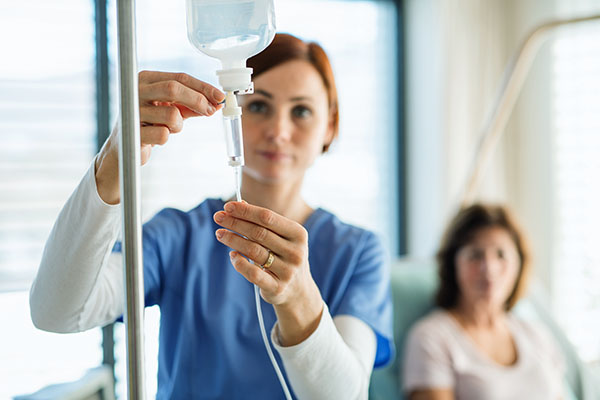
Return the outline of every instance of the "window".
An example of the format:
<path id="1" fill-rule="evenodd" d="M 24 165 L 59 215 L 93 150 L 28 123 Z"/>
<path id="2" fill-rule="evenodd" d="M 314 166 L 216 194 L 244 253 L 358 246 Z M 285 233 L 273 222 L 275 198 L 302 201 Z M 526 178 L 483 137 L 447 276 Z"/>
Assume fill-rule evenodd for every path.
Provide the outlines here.
<path id="1" fill-rule="evenodd" d="M 58 212 L 88 166 L 95 149 L 94 58 L 94 31 L 92 2 L 85 2 L 74 5 L 65 0 L 51 3 L 32 1 L 3 9 L 0 33 L 5 38 L 13 38 L 0 42 L 0 52 L 6 56 L 0 64 L 0 130 L 3 144 L 0 149 L 0 290 L 27 289 L 38 265 L 43 246 Z"/>
<path id="2" fill-rule="evenodd" d="M 0 148 L 0 311 L 0 327 L 0 398 L 11 398 L 16 395 L 30 393 L 48 384 L 79 379 L 86 369 L 97 366 L 101 361 L 100 331 L 96 330 L 78 335 L 56 335 L 35 330 L 30 320 L 27 290 L 39 263 L 43 246 L 58 212 L 87 168 L 95 151 L 94 51 L 93 2 L 27 0 L 3 6 L 0 16 L 0 35 L 4 38 L 0 43 L 0 134 L 2 141 Z"/>
<path id="3" fill-rule="evenodd" d="M 74 381 L 82 377 L 86 370 L 98 366 L 102 363 L 101 329 L 94 329 L 83 333 L 73 334 L 56 334 L 40 331 L 34 327 L 29 316 L 29 297 L 27 291 L 17 291 L 0 293 L 0 324 L 2 331 L 0 338 L 0 399 L 11 399 L 17 395 L 29 394 L 51 384 Z"/>
<path id="4" fill-rule="evenodd" d="M 597 182 L 600 175 L 600 114 L 598 107 L 600 100 L 600 27 L 596 23 L 570 29 L 557 38 L 553 45 L 553 123 L 555 214 L 556 222 L 554 256 L 556 262 L 555 275 L 558 317 L 567 334 L 579 350 L 579 354 L 584 360 L 600 362 L 600 290 L 600 254 L 597 247 L 600 242 L 600 230 L 598 226 L 600 219 L 600 187 Z"/>

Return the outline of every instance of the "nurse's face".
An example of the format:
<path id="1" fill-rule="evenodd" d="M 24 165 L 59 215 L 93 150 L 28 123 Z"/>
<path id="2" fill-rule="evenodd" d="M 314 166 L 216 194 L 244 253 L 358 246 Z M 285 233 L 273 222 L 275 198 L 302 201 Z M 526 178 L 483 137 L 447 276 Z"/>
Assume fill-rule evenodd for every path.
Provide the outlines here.
<path id="1" fill-rule="evenodd" d="M 514 289 L 520 268 L 520 259 L 517 248 L 511 236 L 504 228 L 496 227 L 480 229 L 471 241 L 465 245 L 457 252 L 455 260 L 457 281 L 461 295 L 460 301 L 469 305 L 485 305 L 497 309 L 501 309 Z"/>
<path id="2" fill-rule="evenodd" d="M 301 181 L 306 171 L 322 151 L 324 145 L 332 140 L 333 131 L 326 88 L 319 73 L 309 62 L 301 60 L 287 61 L 261 74 L 254 79 L 255 94 L 240 97 L 243 109 L 244 154 L 246 164 L 244 168 L 245 173 L 262 182 L 268 183 L 297 182 Z"/>

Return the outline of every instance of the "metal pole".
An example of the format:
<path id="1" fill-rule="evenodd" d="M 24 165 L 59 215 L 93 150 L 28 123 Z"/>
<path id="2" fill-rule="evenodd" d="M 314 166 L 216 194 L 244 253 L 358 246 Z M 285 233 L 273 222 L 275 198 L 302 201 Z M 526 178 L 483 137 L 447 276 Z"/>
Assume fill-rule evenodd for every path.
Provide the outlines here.
<path id="1" fill-rule="evenodd" d="M 468 171 L 467 181 L 461 194 L 460 204 L 466 206 L 474 202 L 479 184 L 503 132 L 506 124 L 536 55 L 544 41 L 548 37 L 548 33 L 562 26 L 597 20 L 600 20 L 600 14 L 591 16 L 553 21 L 539 26 L 527 37 L 513 61 L 508 68 L 497 99 L 493 104 L 492 111 L 486 119 L 480 134 L 479 144 L 471 167 Z"/>
<path id="2" fill-rule="evenodd" d="M 111 132 L 110 123 L 109 75 L 107 19 L 107 0 L 95 0 L 95 21 L 96 63 L 96 96 L 97 118 L 97 151 L 99 151 Z"/>
<path id="3" fill-rule="evenodd" d="M 95 32 L 96 54 L 96 95 L 97 133 L 96 131 L 97 144 L 96 151 L 99 152 L 103 144 L 109 135 L 110 131 L 110 119 L 109 110 L 110 106 L 109 91 L 108 52 L 107 19 L 107 0 L 95 0 Z M 103 364 L 108 365 L 114 382 L 115 382 L 114 337 L 114 323 L 110 323 L 102 328 Z"/>
<path id="4" fill-rule="evenodd" d="M 123 213 L 123 252 L 125 271 L 126 302 L 125 319 L 127 334 L 127 376 L 128 400 L 145 399 L 143 324 L 144 299 L 140 202 L 140 180 L 139 171 L 141 158 L 140 151 L 140 131 L 135 23 L 135 0 L 118 0 L 117 6 L 119 62 L 120 100 L 120 126 L 121 130 L 119 154 L 121 201 Z"/>

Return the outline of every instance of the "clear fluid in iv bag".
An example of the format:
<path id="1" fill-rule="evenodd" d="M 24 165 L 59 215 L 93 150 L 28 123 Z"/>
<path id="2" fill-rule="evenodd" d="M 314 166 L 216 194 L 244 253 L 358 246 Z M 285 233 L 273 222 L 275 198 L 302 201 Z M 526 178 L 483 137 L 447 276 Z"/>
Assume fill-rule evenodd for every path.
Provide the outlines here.
<path id="1" fill-rule="evenodd" d="M 238 35 L 222 39 L 218 39 L 210 43 L 200 44 L 199 49 L 204 53 L 210 56 L 221 60 L 226 59 L 236 60 L 245 59 L 249 53 L 250 54 L 256 49 L 260 39 L 260 36 L 256 35 Z"/>
<path id="2" fill-rule="evenodd" d="M 263 50 L 272 41 L 275 30 L 275 20 L 273 4 L 272 0 L 187 0 L 187 31 L 190 42 L 199 50 L 208 55 L 221 60 L 223 65 L 223 69 L 245 67 L 245 60 Z M 243 65 L 236 64 L 244 61 Z"/>

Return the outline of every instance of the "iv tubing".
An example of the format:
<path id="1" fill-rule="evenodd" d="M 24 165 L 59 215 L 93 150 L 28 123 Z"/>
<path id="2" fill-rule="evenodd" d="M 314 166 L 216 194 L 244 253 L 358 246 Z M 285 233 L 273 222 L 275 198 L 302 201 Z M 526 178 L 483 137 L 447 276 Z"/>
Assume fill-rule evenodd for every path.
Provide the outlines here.
<path id="1" fill-rule="evenodd" d="M 254 283 L 254 288 L 256 308 L 262 339 L 272 364 L 285 395 L 286 400 L 292 400 L 287 384 L 272 351 L 267 334 L 265 329 L 258 286 Z M 241 165 L 233 166 L 234 170 L 236 193 L 236 201 L 242 202 L 241 191 Z"/>
<path id="2" fill-rule="evenodd" d="M 258 286 L 254 285 L 255 298 L 256 302 L 256 306 L 262 338 L 266 349 L 272 364 L 274 368 L 283 390 L 286 398 L 286 400 L 292 400 L 292 398 L 284 378 L 278 365 L 271 348 L 266 333 L 262 314 L 259 290 Z"/>

